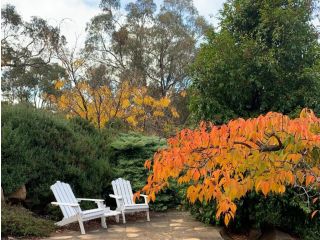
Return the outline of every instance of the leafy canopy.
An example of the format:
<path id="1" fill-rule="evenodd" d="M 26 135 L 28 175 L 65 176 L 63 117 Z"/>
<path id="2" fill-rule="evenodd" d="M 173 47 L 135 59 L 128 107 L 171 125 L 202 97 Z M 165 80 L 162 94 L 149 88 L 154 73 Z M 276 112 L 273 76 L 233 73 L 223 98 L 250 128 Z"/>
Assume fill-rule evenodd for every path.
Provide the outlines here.
<path id="1" fill-rule="evenodd" d="M 55 54 L 55 51 L 60 45 L 65 43 L 65 39 L 60 33 L 59 27 L 52 26 L 45 20 L 38 17 L 32 17 L 30 21 L 24 21 L 14 6 L 8 4 L 1 7 L 1 62 L 2 80 L 1 89 L 3 93 L 3 100 L 10 103 L 23 102 L 30 103 L 36 107 L 43 107 L 48 106 L 49 102 L 43 95 L 46 93 L 54 94 L 54 80 L 63 78 L 65 75 L 65 70 L 57 63 L 50 63 Z"/>
<path id="2" fill-rule="evenodd" d="M 88 35 L 85 48 L 92 60 L 96 62 L 102 62 L 111 74 L 113 79 L 117 81 L 128 80 L 139 86 L 149 86 L 155 96 L 159 96 L 163 97 L 178 91 L 185 89 L 188 85 L 187 68 L 194 58 L 196 51 L 196 44 L 198 40 L 204 33 L 208 25 L 203 17 L 199 15 L 194 5 L 192 0 L 180 0 L 178 1 L 166 0 L 161 3 L 157 9 L 157 1 L 149 0 L 139 0 L 133 1 L 125 5 L 125 13 L 121 8 L 121 0 L 101 0 L 100 7 L 102 11 L 97 16 L 93 17 L 87 27 Z"/>
<path id="3" fill-rule="evenodd" d="M 195 118 L 199 120 L 209 120 L 219 123 L 224 123 L 228 120 L 238 117 L 252 117 L 272 111 L 281 112 L 286 114 L 298 111 L 305 107 L 312 108 L 316 112 L 320 111 L 319 98 L 320 87 L 319 74 L 319 35 L 312 23 L 314 6 L 317 1 L 283 0 L 228 0 L 221 12 L 219 32 L 212 30 L 208 32 L 205 40 L 200 49 L 191 69 L 193 96 L 191 108 Z"/>
<path id="4" fill-rule="evenodd" d="M 168 185 L 169 179 L 176 179 L 181 184 L 188 184 L 187 197 L 194 204 L 196 200 L 208 202 L 214 198 L 217 202 L 216 218 L 223 214 L 226 226 L 232 217 L 234 218 L 237 208 L 234 201 L 243 197 L 250 191 L 261 191 L 265 195 L 272 193 L 284 193 L 287 185 L 298 188 L 310 204 L 312 196 L 308 196 L 309 191 L 320 190 L 320 119 L 316 117 L 312 111 L 304 109 L 301 113 L 299 118 L 292 119 L 280 113 L 273 112 L 251 119 L 239 119 L 233 120 L 224 125 L 218 126 L 212 124 L 201 123 L 199 128 L 194 130 L 185 129 L 168 140 L 168 148 L 158 151 L 155 155 L 153 161 L 146 161 L 145 166 L 152 170 L 148 178 L 148 182 L 142 190 L 149 195 L 151 200 L 155 201 L 155 194 Z M 317 197 L 312 200 L 317 201 Z M 315 210 L 312 215 L 316 214 Z"/>

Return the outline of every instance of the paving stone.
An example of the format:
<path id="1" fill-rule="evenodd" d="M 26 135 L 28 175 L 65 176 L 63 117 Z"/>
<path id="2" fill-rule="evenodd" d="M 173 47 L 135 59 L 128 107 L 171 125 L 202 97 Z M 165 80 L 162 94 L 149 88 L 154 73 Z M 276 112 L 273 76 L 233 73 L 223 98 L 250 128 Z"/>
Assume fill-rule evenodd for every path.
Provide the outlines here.
<path id="1" fill-rule="evenodd" d="M 196 231 L 202 231 L 208 228 L 204 227 L 194 227 L 193 229 Z"/>
<path id="2" fill-rule="evenodd" d="M 154 227 L 159 228 L 168 227 L 168 224 L 166 223 L 151 223 L 151 226 Z"/>
<path id="3" fill-rule="evenodd" d="M 210 240 L 223 240 L 219 233 L 220 229 L 217 227 L 206 225 L 192 218 L 188 212 L 173 211 L 169 211 L 164 213 L 153 213 L 151 216 L 151 222 L 142 221 L 141 219 L 135 221 L 134 218 L 129 219 L 126 224 L 118 223 L 120 224 L 109 224 L 107 229 L 100 228 L 92 230 L 87 230 L 87 235 L 81 235 L 79 231 L 71 231 L 67 230 L 54 234 L 48 239 L 55 240 L 73 239 L 86 240 L 98 239 L 119 240 L 123 239 L 128 240 L 140 239 L 145 240 Z"/>
<path id="4" fill-rule="evenodd" d="M 169 226 L 174 227 L 178 226 L 182 226 L 182 223 L 170 223 Z"/>
<path id="5" fill-rule="evenodd" d="M 128 233 L 126 236 L 130 238 L 135 238 L 141 236 L 137 233 Z"/>
<path id="6" fill-rule="evenodd" d="M 124 229 L 126 228 L 108 228 L 108 232 L 115 232 L 119 233 L 127 231 Z"/>
<path id="7" fill-rule="evenodd" d="M 59 240 L 72 239 L 73 237 L 74 236 L 70 236 L 66 235 L 68 236 L 62 236 L 52 237 L 49 239 L 55 240 Z"/>
<path id="8" fill-rule="evenodd" d="M 184 222 L 184 219 L 180 218 L 182 219 L 171 219 L 171 222 L 181 223 Z"/>
<path id="9" fill-rule="evenodd" d="M 136 233 L 144 230 L 142 229 L 144 228 L 134 227 L 126 227 L 126 229 L 125 229 L 127 233 Z"/>
<path id="10" fill-rule="evenodd" d="M 178 227 L 173 227 L 173 230 L 182 231 L 184 231 L 190 229 L 189 227 L 183 226 L 176 226 Z"/>

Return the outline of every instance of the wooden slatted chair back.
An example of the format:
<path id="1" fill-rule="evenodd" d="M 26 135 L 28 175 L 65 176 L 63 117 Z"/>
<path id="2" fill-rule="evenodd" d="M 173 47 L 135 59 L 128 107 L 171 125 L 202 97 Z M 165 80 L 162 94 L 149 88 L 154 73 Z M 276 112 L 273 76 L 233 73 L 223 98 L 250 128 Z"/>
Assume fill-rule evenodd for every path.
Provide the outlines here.
<path id="1" fill-rule="evenodd" d="M 125 205 L 129 205 L 134 204 L 133 198 L 133 194 L 130 182 L 124 179 L 120 178 L 116 179 L 117 180 L 112 181 L 112 185 L 114 193 L 114 194 L 122 197 Z"/>
<path id="2" fill-rule="evenodd" d="M 78 202 L 69 184 L 62 182 L 58 181 L 50 187 L 55 197 L 57 202 L 64 203 L 77 204 Z M 64 218 L 68 218 L 75 215 L 81 211 L 80 207 L 76 207 L 66 206 L 59 205 L 64 216 Z"/>

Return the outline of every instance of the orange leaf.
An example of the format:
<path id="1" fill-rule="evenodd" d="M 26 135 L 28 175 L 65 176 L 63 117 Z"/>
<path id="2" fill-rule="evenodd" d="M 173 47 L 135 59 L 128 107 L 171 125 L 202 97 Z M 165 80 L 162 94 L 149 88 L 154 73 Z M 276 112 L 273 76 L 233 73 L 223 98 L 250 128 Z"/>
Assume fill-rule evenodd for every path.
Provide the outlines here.
<path id="1" fill-rule="evenodd" d="M 150 201 L 151 199 L 154 203 L 155 199 L 155 193 L 153 191 L 150 195 Z"/>
<path id="2" fill-rule="evenodd" d="M 314 210 L 316 211 L 313 211 L 311 215 L 311 219 L 312 219 L 319 210 Z"/>
<path id="3" fill-rule="evenodd" d="M 224 222 L 227 227 L 231 218 L 231 216 L 228 212 L 226 215 L 225 213 Z"/>
<path id="4" fill-rule="evenodd" d="M 297 177 L 299 182 L 302 183 L 304 182 L 304 175 L 301 170 L 298 170 L 296 174 Z"/>
<path id="5" fill-rule="evenodd" d="M 306 178 L 306 186 L 307 186 L 314 182 L 315 181 L 315 177 L 311 175 L 308 175 Z"/>
<path id="6" fill-rule="evenodd" d="M 237 208 L 235 204 L 233 202 L 230 207 L 231 211 L 234 213 L 235 213 Z"/>
<path id="7" fill-rule="evenodd" d="M 200 174 L 198 170 L 195 170 L 193 174 L 193 180 L 198 181 L 200 177 Z"/>
<path id="8" fill-rule="evenodd" d="M 286 189 L 284 185 L 281 185 L 281 187 L 280 185 L 278 189 L 279 193 L 284 193 Z"/>
<path id="9" fill-rule="evenodd" d="M 266 196 L 268 193 L 270 189 L 270 186 L 268 182 L 264 182 L 262 183 L 261 184 L 261 189 L 264 195 Z"/>
<path id="10" fill-rule="evenodd" d="M 151 161 L 150 160 L 146 160 L 144 164 L 144 167 L 150 170 L 151 165 Z"/>
<path id="11" fill-rule="evenodd" d="M 220 210 L 219 208 L 218 211 L 216 213 L 216 219 L 219 219 L 222 212 L 221 208 Z"/>
<path id="12" fill-rule="evenodd" d="M 133 196 L 133 201 L 136 202 L 136 199 L 139 198 L 140 198 L 140 191 L 136 192 Z"/>

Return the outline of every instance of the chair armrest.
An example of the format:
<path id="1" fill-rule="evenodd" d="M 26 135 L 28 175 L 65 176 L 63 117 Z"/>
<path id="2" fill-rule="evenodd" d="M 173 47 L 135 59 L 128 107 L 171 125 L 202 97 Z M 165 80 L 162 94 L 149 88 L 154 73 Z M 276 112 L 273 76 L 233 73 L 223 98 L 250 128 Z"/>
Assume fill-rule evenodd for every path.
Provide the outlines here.
<path id="1" fill-rule="evenodd" d="M 122 196 L 111 194 L 108 195 L 112 198 L 118 199 L 122 199 Z"/>
<path id="2" fill-rule="evenodd" d="M 142 194 L 139 195 L 143 197 L 144 197 L 145 203 L 148 204 L 148 195 Z"/>
<path id="3" fill-rule="evenodd" d="M 84 201 L 89 201 L 100 202 L 104 202 L 104 199 L 96 199 L 82 198 L 77 198 L 77 199 L 79 202 Z"/>
<path id="4" fill-rule="evenodd" d="M 65 206 L 78 207 L 79 205 L 80 204 L 74 203 L 67 203 L 55 202 L 51 202 L 52 205 L 61 206 Z"/>

